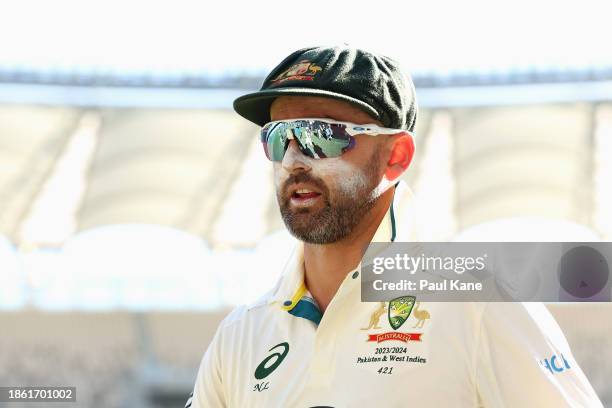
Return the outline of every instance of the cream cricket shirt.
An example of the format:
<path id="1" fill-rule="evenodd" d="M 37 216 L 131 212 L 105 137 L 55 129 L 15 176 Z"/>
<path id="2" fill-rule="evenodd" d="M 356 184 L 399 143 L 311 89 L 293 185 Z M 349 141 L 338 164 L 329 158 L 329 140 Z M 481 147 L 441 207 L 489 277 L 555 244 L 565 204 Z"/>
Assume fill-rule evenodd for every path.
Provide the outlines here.
<path id="1" fill-rule="evenodd" d="M 490 407 L 602 407 L 594 391 L 575 360 L 559 327 L 545 307 L 539 303 L 421 303 L 417 300 L 407 320 L 395 330 L 388 320 L 389 302 L 365 303 L 360 302 L 359 269 L 348 273 L 323 316 L 304 285 L 303 246 L 301 242 L 294 250 L 276 287 L 253 304 L 238 307 L 223 320 L 203 358 L 192 395 L 186 406 L 194 408 L 301 407 L 451 407 L 459 408 Z M 376 234 L 374 241 L 394 240 L 399 235 L 396 208 L 409 194 L 409 189 L 401 182 L 397 187 L 392 205 Z"/>

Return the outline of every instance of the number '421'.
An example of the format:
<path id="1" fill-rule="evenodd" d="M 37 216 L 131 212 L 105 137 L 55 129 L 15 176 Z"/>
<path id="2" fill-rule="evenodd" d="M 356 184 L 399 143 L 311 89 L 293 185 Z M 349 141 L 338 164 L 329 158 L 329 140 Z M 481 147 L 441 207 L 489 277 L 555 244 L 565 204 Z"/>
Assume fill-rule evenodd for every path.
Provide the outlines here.
<path id="1" fill-rule="evenodd" d="M 377 372 L 380 374 L 392 374 L 392 371 L 393 367 L 381 367 Z"/>

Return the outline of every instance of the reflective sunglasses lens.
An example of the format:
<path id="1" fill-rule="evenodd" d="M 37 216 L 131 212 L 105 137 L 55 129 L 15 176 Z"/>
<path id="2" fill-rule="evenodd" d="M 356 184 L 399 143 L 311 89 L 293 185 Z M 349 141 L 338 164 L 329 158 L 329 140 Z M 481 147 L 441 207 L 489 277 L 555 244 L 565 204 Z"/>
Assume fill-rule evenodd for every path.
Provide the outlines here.
<path id="1" fill-rule="evenodd" d="M 288 145 L 287 131 L 287 127 L 285 123 L 274 123 L 264 127 L 261 132 L 261 140 L 263 148 L 267 158 L 272 161 L 282 161 L 283 157 Z"/>
<path id="2" fill-rule="evenodd" d="M 299 121 L 272 123 L 265 126 L 261 132 L 261 140 L 265 153 L 269 160 L 274 161 L 282 161 L 291 135 L 297 142 L 302 153 L 314 159 L 338 157 L 352 148 L 355 144 L 354 138 L 346 133 L 344 125 L 327 123 L 318 121 Z"/>
<path id="3" fill-rule="evenodd" d="M 294 137 L 298 140 L 302 152 L 308 156 L 316 159 L 321 158 L 329 158 L 338 157 L 354 145 L 354 139 L 345 132 L 345 127 L 342 125 L 329 124 L 324 122 L 314 121 L 300 121 L 301 126 L 293 130 Z"/>

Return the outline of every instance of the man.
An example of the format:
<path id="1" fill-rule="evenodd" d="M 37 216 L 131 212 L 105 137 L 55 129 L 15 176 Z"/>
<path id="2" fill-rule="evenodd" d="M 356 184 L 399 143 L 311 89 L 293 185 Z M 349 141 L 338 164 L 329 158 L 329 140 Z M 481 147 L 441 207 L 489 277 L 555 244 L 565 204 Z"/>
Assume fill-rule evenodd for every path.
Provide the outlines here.
<path id="1" fill-rule="evenodd" d="M 276 191 L 281 214 L 289 231 L 300 240 L 276 286 L 256 302 L 237 308 L 221 323 L 203 359 L 188 407 L 407 407 L 602 407 L 600 402 L 573 357 L 566 340 L 552 317 L 541 304 L 501 303 L 417 303 L 402 328 L 387 319 L 388 302 L 363 303 L 360 299 L 360 262 L 370 241 L 396 241 L 407 233 L 398 210 L 411 197 L 400 177 L 411 162 L 414 150 L 413 137 L 417 110 L 413 85 L 392 59 L 348 47 L 300 49 L 286 58 L 268 75 L 260 91 L 237 98 L 234 104 L 237 113 L 262 127 L 261 138 L 266 156 L 273 162 Z"/>

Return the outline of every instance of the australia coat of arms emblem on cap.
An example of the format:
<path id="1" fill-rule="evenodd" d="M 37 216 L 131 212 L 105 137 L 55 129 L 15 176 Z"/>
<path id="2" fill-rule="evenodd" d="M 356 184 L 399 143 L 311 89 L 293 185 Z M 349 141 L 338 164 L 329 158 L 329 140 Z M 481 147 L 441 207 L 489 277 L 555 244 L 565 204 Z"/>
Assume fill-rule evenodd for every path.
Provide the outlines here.
<path id="1" fill-rule="evenodd" d="M 316 65 L 308 60 L 301 60 L 283 72 L 275 78 L 270 81 L 276 84 L 289 80 L 303 80 L 312 81 L 318 72 L 319 72 L 323 69 L 321 67 Z"/>

